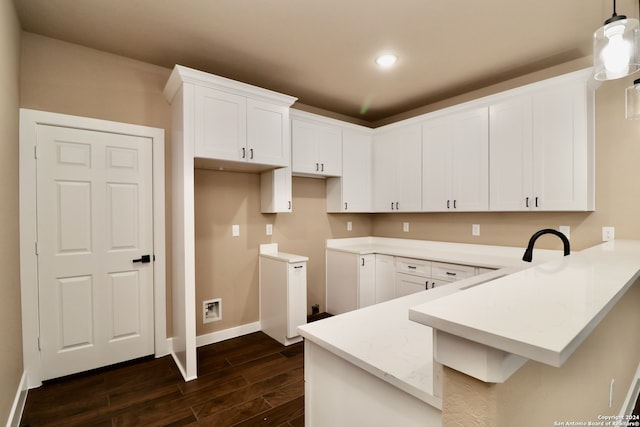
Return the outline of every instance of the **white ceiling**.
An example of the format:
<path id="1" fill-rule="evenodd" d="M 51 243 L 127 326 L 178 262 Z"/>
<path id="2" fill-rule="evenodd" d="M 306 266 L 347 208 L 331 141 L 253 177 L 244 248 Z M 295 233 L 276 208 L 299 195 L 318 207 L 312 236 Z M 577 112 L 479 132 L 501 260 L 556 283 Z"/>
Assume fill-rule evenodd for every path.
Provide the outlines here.
<path id="1" fill-rule="evenodd" d="M 591 55 L 593 33 L 612 13 L 612 0 L 314 0 L 13 0 L 24 30 L 170 68 L 177 63 L 298 97 L 301 103 L 372 122 L 422 106 L 558 64 Z M 375 56 L 383 52 L 395 52 L 400 58 L 393 70 L 381 71 L 374 64 Z M 618 0 L 617 13 L 638 17 L 638 1 Z"/>

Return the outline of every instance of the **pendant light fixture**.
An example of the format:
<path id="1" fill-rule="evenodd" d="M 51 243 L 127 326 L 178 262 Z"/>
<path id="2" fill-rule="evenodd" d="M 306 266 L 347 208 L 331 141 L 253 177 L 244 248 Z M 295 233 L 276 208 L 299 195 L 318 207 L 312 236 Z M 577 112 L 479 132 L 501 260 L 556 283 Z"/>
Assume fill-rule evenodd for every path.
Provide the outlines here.
<path id="1" fill-rule="evenodd" d="M 598 80 L 612 80 L 627 76 L 640 70 L 640 52 L 639 45 L 640 39 L 639 20 L 616 14 L 616 0 L 613 0 L 613 14 L 594 34 L 593 38 L 594 78 Z"/>

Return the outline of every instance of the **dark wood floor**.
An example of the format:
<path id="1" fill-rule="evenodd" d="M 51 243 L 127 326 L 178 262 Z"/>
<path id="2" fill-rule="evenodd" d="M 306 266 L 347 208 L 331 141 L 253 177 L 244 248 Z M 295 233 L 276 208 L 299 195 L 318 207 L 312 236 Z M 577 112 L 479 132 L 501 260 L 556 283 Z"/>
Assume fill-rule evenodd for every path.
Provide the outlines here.
<path id="1" fill-rule="evenodd" d="M 181 375 L 170 357 L 134 361 L 115 367 L 53 381 L 29 391 L 21 425 L 25 427 L 50 426 L 285 426 L 289 427 L 304 426 L 303 343 L 285 347 L 262 332 L 198 348 L 198 379 L 188 382 L 183 381 Z"/>

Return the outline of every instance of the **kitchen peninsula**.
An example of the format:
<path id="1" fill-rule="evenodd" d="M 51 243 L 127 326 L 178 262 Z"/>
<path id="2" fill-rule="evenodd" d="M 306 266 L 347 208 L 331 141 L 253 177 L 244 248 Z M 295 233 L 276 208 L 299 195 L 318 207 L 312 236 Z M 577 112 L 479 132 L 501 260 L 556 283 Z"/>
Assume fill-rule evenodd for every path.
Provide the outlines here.
<path id="1" fill-rule="evenodd" d="M 562 258 L 562 252 L 535 250 L 533 266 L 520 260 L 524 249 L 447 243 L 410 241 L 403 248 L 401 239 L 368 238 L 359 242 L 342 239 L 328 242 L 327 247 L 340 247 L 343 251 L 386 253 L 395 251 L 403 256 L 415 256 L 500 269 L 466 279 L 346 313 L 298 328 L 305 339 L 305 389 L 307 425 L 383 425 L 390 420 L 406 425 L 437 426 L 446 424 L 448 394 L 442 390 L 443 374 L 454 370 L 481 384 L 510 384 L 509 380 L 529 360 L 556 367 L 571 364 L 569 359 L 629 290 L 634 298 L 638 294 L 633 286 L 640 271 L 640 241 L 611 241 Z M 494 395 L 483 406 L 488 418 L 495 417 Z M 629 378 L 619 378 L 620 387 L 628 387 Z M 611 409 L 611 414 L 617 414 L 619 409 Z"/>

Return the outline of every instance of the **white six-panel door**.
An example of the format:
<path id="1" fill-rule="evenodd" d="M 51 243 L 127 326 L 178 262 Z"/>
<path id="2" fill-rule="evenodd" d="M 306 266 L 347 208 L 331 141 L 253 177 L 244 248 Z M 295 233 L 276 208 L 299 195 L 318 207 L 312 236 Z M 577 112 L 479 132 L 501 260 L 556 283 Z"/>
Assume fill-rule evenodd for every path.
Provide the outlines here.
<path id="1" fill-rule="evenodd" d="M 37 125 L 37 198 L 38 274 L 41 355 L 44 380 L 107 365 L 154 353 L 153 282 L 152 263 L 133 262 L 148 254 L 153 261 L 153 220 L 152 145 L 148 138 L 46 125 Z"/>

